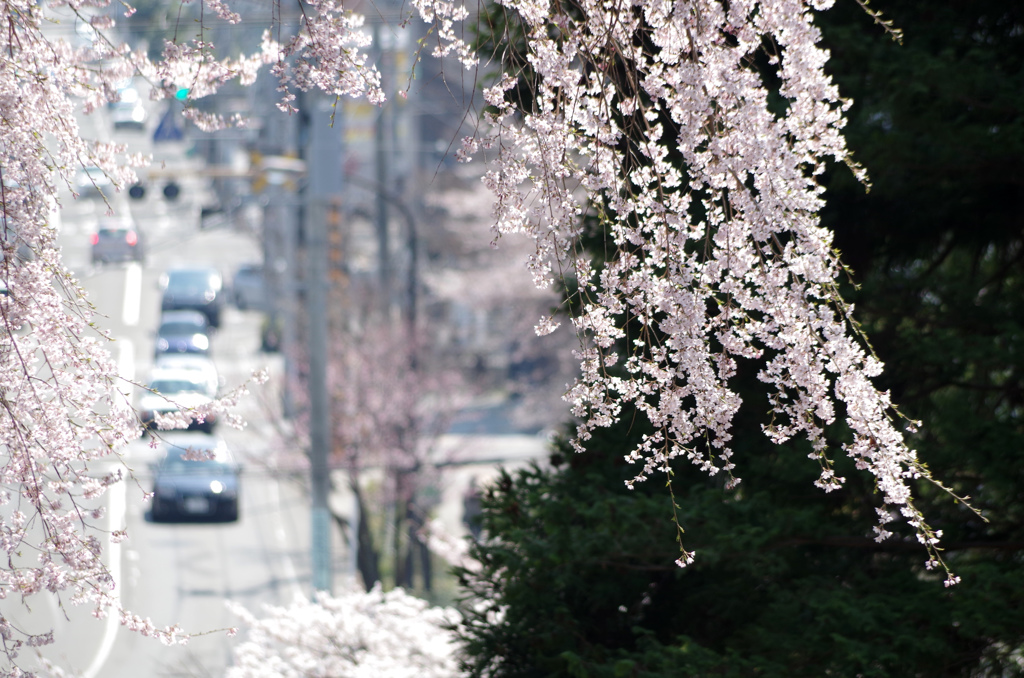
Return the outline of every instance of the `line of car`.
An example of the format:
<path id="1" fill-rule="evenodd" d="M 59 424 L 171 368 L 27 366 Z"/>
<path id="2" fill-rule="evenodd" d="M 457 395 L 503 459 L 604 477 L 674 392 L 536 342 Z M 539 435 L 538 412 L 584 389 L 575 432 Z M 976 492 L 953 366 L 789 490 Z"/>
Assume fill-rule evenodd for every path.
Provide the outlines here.
<path id="1" fill-rule="evenodd" d="M 212 413 L 192 418 L 186 430 L 156 430 L 158 415 L 181 411 L 189 413 L 210 403 L 219 393 L 223 382 L 211 357 L 212 333 L 220 326 L 227 293 L 220 272 L 210 267 L 174 268 L 161 275 L 161 315 L 154 346 L 154 362 L 146 388 L 139 394 L 138 409 L 145 433 L 159 437 L 160 460 L 153 464 L 153 494 L 149 518 L 154 522 L 179 522 L 187 520 L 238 521 L 241 467 L 222 438 L 213 435 L 218 421 Z M 148 244 L 143 232 L 129 215 L 100 218 L 90 240 L 93 266 L 125 262 L 145 263 Z M 114 127 L 144 131 L 149 117 L 138 91 L 129 84 L 120 88 L 118 99 L 107 106 Z M 102 197 L 112 189 L 110 179 L 96 167 L 80 171 L 76 188 L 83 197 Z M 256 306 L 246 296 L 246 305 Z"/>
<path id="2" fill-rule="evenodd" d="M 200 433 L 156 432 L 158 415 L 181 411 L 190 413 L 208 404 L 217 397 L 222 382 L 210 355 L 212 333 L 221 323 L 225 292 L 220 272 L 210 266 L 168 269 L 159 279 L 162 292 L 160 324 L 155 337 L 154 363 L 148 387 L 139 398 L 139 410 L 144 430 L 162 439 L 160 462 L 154 465 L 153 497 L 150 516 L 154 522 L 201 519 L 231 522 L 238 520 L 240 466 L 233 460 L 223 440 L 214 436 L 217 419 L 213 413 L 192 417 L 187 429 Z"/>
<path id="3" fill-rule="evenodd" d="M 154 362 L 148 388 L 139 398 L 139 411 L 145 429 L 153 435 L 158 414 L 200 408 L 216 398 L 221 386 L 221 379 L 210 355 L 212 334 L 220 325 L 229 295 L 239 309 L 263 309 L 266 302 L 262 266 L 245 264 L 237 270 L 229 293 L 218 270 L 210 267 L 171 268 L 160 277 L 162 291 L 160 324 L 155 337 Z M 191 420 L 188 431 L 161 431 L 155 434 L 162 440 L 160 461 L 153 466 L 154 480 L 150 519 L 154 522 L 174 522 L 198 520 L 232 522 L 238 520 L 241 466 L 233 457 L 224 441 L 213 434 L 218 421 L 214 415 Z"/>
<path id="4" fill-rule="evenodd" d="M 241 470 L 222 439 L 213 435 L 218 421 L 215 414 L 198 412 L 218 396 L 222 381 L 211 355 L 212 335 L 219 326 L 229 297 L 241 309 L 263 309 L 265 299 L 261 266 L 244 264 L 236 273 L 230 292 L 217 268 L 195 266 L 168 269 L 160 278 L 161 298 L 160 323 L 154 337 L 154 362 L 146 388 L 142 389 L 137 402 L 140 419 L 144 432 L 160 439 L 161 460 L 153 465 L 154 481 L 150 519 L 154 522 L 177 522 L 189 520 L 237 521 L 239 513 L 239 477 Z M 126 220 L 116 223 L 106 222 L 92 238 L 94 263 L 143 260 L 142 238 L 135 226 Z M 185 430 L 176 429 L 164 421 L 165 428 L 157 425 L 160 414 L 197 412 Z M 125 237 L 124 231 L 135 233 L 135 238 Z"/>
<path id="5" fill-rule="evenodd" d="M 147 430 L 155 426 L 158 415 L 184 409 L 189 412 L 209 403 L 217 396 L 219 377 L 210 356 L 212 331 L 220 325 L 223 306 L 223 283 L 220 273 L 214 268 L 193 267 L 173 269 L 163 274 L 160 281 L 162 292 L 160 324 L 155 337 L 154 367 L 149 390 L 141 397 L 139 407 L 143 425 Z M 194 418 L 189 427 L 211 433 L 216 425 L 216 417 L 211 414 L 201 418 Z"/>

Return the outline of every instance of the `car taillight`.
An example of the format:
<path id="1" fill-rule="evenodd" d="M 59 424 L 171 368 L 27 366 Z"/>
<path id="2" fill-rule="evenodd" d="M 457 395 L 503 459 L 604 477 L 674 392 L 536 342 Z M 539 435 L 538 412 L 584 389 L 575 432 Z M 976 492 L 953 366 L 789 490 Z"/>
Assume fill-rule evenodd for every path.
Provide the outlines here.
<path id="1" fill-rule="evenodd" d="M 129 230 L 126 234 L 125 238 L 128 245 L 133 246 L 137 244 L 138 238 L 137 234 L 133 231 Z"/>
<path id="2" fill-rule="evenodd" d="M 99 234 L 94 232 L 91 236 L 91 244 L 93 245 L 97 245 L 99 241 Z"/>

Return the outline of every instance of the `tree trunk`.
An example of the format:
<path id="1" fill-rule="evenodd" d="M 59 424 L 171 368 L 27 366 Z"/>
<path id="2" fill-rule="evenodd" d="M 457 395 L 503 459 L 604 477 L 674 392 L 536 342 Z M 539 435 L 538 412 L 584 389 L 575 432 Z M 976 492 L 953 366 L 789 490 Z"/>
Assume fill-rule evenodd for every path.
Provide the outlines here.
<path id="1" fill-rule="evenodd" d="M 372 533 L 369 527 L 368 513 L 362 493 L 357 478 L 350 476 L 350 488 L 356 499 L 358 510 L 358 516 L 355 528 L 357 548 L 357 566 L 365 588 L 368 593 L 376 583 L 380 581 L 379 552 L 375 547 Z"/>
<path id="2" fill-rule="evenodd" d="M 396 508 L 394 513 L 395 519 L 393 532 L 395 541 L 394 560 L 394 568 L 395 586 L 403 588 L 408 590 L 412 588 L 413 582 L 412 560 L 410 556 L 411 540 L 405 529 L 409 522 L 409 503 L 408 499 L 402 499 Z"/>

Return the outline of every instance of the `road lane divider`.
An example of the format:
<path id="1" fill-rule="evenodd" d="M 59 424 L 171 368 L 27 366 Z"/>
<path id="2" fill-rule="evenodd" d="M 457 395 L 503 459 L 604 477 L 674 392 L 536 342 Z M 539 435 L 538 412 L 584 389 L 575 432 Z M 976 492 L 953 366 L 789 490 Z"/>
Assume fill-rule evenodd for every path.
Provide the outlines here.
<path id="1" fill-rule="evenodd" d="M 92 661 L 86 670 L 81 674 L 81 678 L 96 678 L 112 651 L 120 624 L 120 610 L 122 598 L 122 547 L 120 542 L 111 540 L 107 549 L 108 561 L 107 568 L 113 584 L 113 593 L 114 609 L 108 610 L 104 622 L 103 635 Z M 135 378 L 135 354 L 133 341 L 123 337 L 114 342 L 117 349 L 116 361 L 119 376 L 121 380 L 117 387 L 123 398 L 114 400 L 113 406 L 120 409 L 131 408 L 132 384 Z M 111 534 L 124 528 L 127 511 L 126 481 L 122 480 L 110 486 L 105 494 L 108 499 L 107 516 L 107 533 Z M 128 306 L 126 298 L 125 311 L 125 322 L 128 322 Z M 138 319 L 138 301 L 135 302 L 136 323 Z M 127 278 L 130 283 L 132 277 L 129 273 Z M 140 268 L 135 264 L 136 269 L 141 272 Z"/>
<path id="2" fill-rule="evenodd" d="M 130 262 L 125 270 L 125 279 L 122 318 L 124 324 L 129 327 L 137 326 L 140 318 L 142 269 L 138 262 Z"/>
<path id="3" fill-rule="evenodd" d="M 109 610 L 105 620 L 103 635 L 96 654 L 88 668 L 83 672 L 81 678 L 96 678 L 112 651 L 120 623 L 120 610 L 122 598 L 122 568 L 121 564 L 122 547 L 119 542 L 111 541 L 107 549 L 108 557 L 107 568 L 113 583 L 113 598 L 116 609 Z M 109 487 L 106 494 L 109 498 L 108 513 L 108 533 L 123 529 L 127 505 L 126 492 L 126 481 L 115 483 Z"/>
<path id="4" fill-rule="evenodd" d="M 283 509 L 281 501 L 279 483 L 276 478 L 272 478 L 270 483 L 271 499 L 271 505 L 277 507 L 273 514 L 275 539 L 279 545 L 288 544 L 288 536 L 282 519 Z M 299 578 L 294 564 L 286 549 L 280 552 L 280 565 L 283 571 L 283 576 L 292 592 L 292 598 L 303 598 L 305 595 L 299 582 Z M 286 600 L 283 604 L 287 605 L 291 602 Z"/>

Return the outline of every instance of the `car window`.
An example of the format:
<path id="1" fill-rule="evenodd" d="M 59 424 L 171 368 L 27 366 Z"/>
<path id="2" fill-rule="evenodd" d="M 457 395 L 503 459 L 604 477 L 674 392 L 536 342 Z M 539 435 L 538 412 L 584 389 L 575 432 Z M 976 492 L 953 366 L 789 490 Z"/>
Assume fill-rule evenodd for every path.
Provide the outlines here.
<path id="1" fill-rule="evenodd" d="M 229 464 L 215 460 L 193 461 L 186 460 L 177 455 L 172 456 L 168 456 L 160 466 L 161 473 L 176 474 L 219 475 L 228 474 L 232 472 L 232 468 Z"/>
<path id="2" fill-rule="evenodd" d="M 187 322 L 169 322 L 161 325 L 159 331 L 160 334 L 166 335 L 196 333 L 200 333 L 204 332 L 203 326 L 195 323 Z"/>
<path id="3" fill-rule="evenodd" d="M 215 289 L 219 287 L 216 280 L 216 276 L 210 272 L 200 271 L 173 271 L 168 274 L 168 288 L 192 287 L 203 286 Z"/>
<path id="4" fill-rule="evenodd" d="M 186 392 L 196 392 L 203 391 L 204 387 L 201 382 L 185 379 L 162 379 L 160 380 L 154 380 L 150 385 L 151 389 L 165 395 Z"/>

